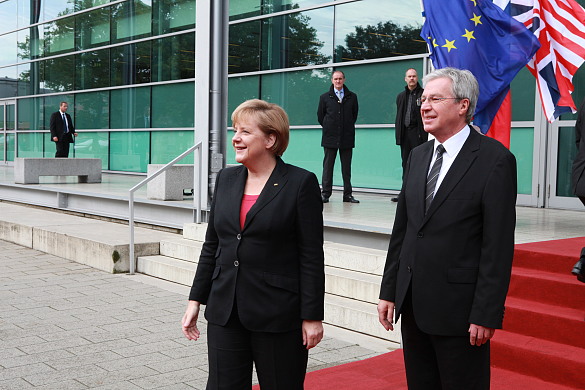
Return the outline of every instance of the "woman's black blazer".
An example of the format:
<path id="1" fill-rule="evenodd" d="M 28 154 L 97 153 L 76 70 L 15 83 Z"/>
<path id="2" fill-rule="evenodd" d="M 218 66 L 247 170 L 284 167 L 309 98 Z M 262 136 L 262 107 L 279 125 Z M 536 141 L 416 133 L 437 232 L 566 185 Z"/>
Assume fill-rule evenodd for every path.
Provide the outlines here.
<path id="1" fill-rule="evenodd" d="M 205 240 L 189 298 L 206 305 L 205 318 L 211 323 L 223 326 L 227 323 L 235 302 L 241 323 L 249 330 L 267 332 L 283 332 L 299 328 L 303 320 L 322 320 L 324 309 L 324 271 L 322 202 L 317 178 L 313 173 L 285 163 L 277 157 L 277 164 L 255 204 L 248 212 L 244 228 L 240 228 L 240 208 L 248 171 L 244 166 L 224 168 L 218 175 Z"/>

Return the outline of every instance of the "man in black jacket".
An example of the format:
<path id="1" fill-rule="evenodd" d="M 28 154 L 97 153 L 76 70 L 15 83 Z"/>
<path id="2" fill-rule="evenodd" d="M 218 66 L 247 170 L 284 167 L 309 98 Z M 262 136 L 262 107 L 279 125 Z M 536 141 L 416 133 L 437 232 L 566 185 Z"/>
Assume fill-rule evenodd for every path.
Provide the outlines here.
<path id="1" fill-rule="evenodd" d="M 578 118 L 576 122 L 575 130 L 577 153 L 573 162 L 572 171 L 573 191 L 585 206 L 585 98 L 580 107 L 578 114 Z M 580 281 L 585 282 L 585 246 L 581 252 L 580 260 L 575 265 L 572 272 Z"/>
<path id="2" fill-rule="evenodd" d="M 355 124 L 358 113 L 358 102 L 357 95 L 349 90 L 345 84 L 345 74 L 338 70 L 332 73 L 332 85 L 327 93 L 321 94 L 317 114 L 318 120 L 322 127 L 322 146 L 324 150 L 322 185 L 322 203 L 328 203 L 332 192 L 333 176 L 333 170 L 337 153 L 339 150 L 344 188 L 343 202 L 358 203 L 360 202 L 352 196 L 351 173 L 351 166 L 352 154 L 355 143 Z"/>
<path id="3" fill-rule="evenodd" d="M 52 113 L 50 120 L 50 125 L 51 139 L 56 145 L 56 152 L 55 157 L 67 158 L 69 154 L 69 144 L 74 142 L 74 139 L 77 135 L 70 115 L 66 113 L 68 106 L 68 102 L 61 102 L 59 111 Z"/>
<path id="4" fill-rule="evenodd" d="M 402 162 L 403 172 L 405 168 L 408 156 L 413 148 L 420 145 L 428 140 L 428 134 L 424 131 L 419 108 L 416 103 L 424 91 L 418 82 L 418 75 L 416 69 L 410 68 L 405 72 L 405 79 L 406 85 L 404 91 L 397 95 L 396 102 L 397 109 L 395 123 L 395 128 L 396 144 L 400 146 Z M 397 198 L 393 198 L 392 201 L 397 201 Z"/>

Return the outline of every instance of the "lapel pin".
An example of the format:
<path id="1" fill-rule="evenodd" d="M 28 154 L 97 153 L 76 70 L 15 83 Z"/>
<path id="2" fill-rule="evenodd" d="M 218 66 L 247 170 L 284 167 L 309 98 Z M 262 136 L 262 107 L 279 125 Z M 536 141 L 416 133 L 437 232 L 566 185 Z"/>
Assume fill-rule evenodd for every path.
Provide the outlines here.
<path id="1" fill-rule="evenodd" d="M 274 183 L 274 186 L 278 186 L 278 183 Z"/>

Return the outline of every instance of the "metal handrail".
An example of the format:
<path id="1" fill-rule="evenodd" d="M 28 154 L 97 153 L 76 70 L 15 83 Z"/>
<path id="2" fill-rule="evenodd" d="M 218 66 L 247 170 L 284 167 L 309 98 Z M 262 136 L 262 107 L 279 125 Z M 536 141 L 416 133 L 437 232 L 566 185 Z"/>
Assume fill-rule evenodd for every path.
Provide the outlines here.
<path id="1" fill-rule="evenodd" d="M 141 187 L 158 176 L 170 167 L 197 149 L 198 152 L 194 161 L 198 163 L 198 169 L 195 169 L 194 184 L 194 203 L 194 207 L 196 211 L 195 223 L 201 223 L 201 196 L 200 189 L 196 188 L 200 186 L 202 164 L 201 160 L 202 156 L 201 150 L 202 142 L 199 142 L 168 163 L 146 178 L 137 184 L 129 190 L 129 216 L 130 238 L 130 252 L 129 256 L 130 266 L 129 274 L 132 275 L 135 273 L 136 264 L 134 238 L 134 192 Z"/>

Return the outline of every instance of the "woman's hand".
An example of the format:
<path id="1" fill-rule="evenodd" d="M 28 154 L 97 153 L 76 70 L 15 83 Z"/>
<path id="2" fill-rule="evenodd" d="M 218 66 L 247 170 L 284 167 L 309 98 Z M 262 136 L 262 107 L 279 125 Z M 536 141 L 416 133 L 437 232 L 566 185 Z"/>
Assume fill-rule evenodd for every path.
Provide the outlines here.
<path id="1" fill-rule="evenodd" d="M 197 340 L 200 336 L 200 332 L 197 327 L 197 321 L 200 309 L 200 303 L 196 301 L 189 301 L 187 308 L 184 315 L 182 319 L 182 330 L 186 338 L 190 340 Z"/>
<path id="2" fill-rule="evenodd" d="M 322 321 L 307 320 L 303 320 L 302 324 L 303 344 L 308 350 L 314 347 L 323 339 L 323 328 Z"/>

